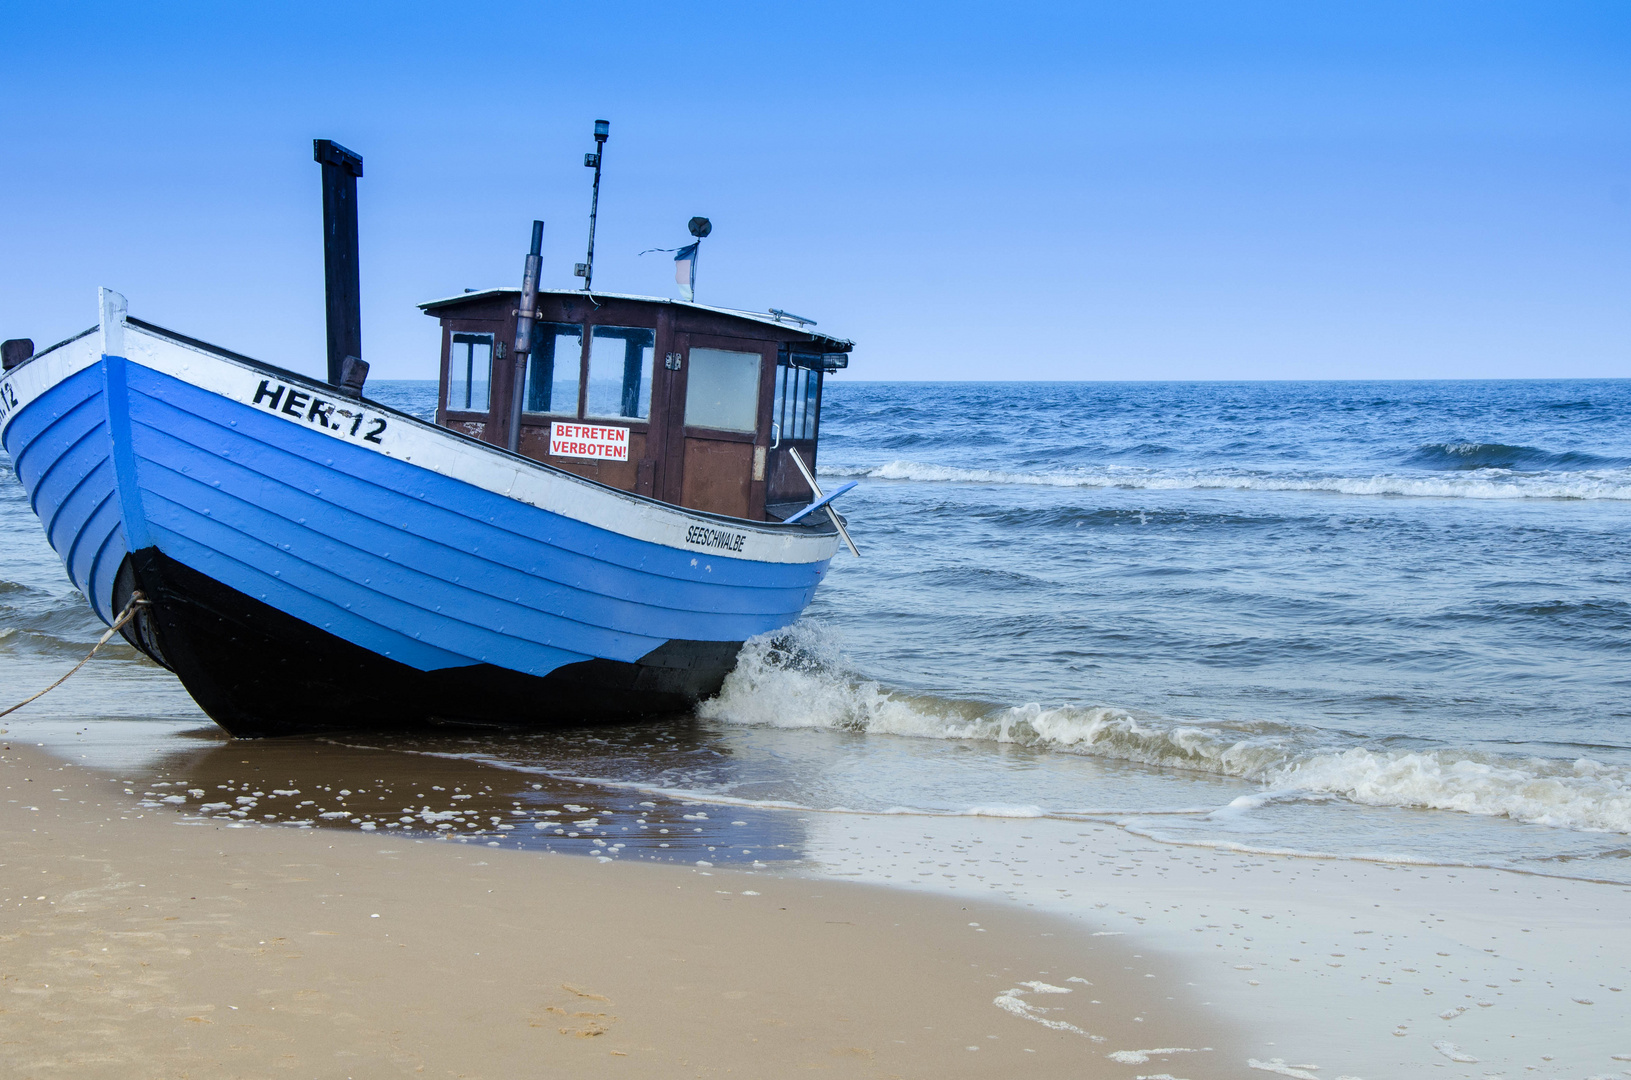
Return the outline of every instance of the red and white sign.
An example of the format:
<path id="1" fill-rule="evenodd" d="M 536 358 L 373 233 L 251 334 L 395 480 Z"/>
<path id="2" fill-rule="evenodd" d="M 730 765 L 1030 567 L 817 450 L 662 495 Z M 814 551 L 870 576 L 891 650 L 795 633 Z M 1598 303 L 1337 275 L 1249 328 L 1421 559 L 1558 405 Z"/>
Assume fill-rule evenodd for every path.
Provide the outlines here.
<path id="1" fill-rule="evenodd" d="M 549 454 L 553 456 L 584 458 L 613 461 L 628 461 L 630 429 L 624 427 L 600 426 L 569 422 L 552 422 Z"/>

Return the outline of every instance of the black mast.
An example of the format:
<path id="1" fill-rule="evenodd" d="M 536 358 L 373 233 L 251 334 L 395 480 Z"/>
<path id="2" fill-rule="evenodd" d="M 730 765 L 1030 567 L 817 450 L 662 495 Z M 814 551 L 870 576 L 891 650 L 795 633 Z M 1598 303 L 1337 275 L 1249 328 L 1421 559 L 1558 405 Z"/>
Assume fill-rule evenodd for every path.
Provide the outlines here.
<path id="1" fill-rule="evenodd" d="M 341 385 L 346 357 L 361 357 L 360 334 L 360 298 L 356 180 L 363 175 L 363 160 L 361 156 L 327 139 L 314 140 L 314 159 L 322 165 L 328 383 Z"/>
<path id="2" fill-rule="evenodd" d="M 596 120 L 594 125 L 595 151 L 585 155 L 585 165 L 594 169 L 594 176 L 588 246 L 586 262 L 575 266 L 576 275 L 585 278 L 584 291 L 590 291 L 592 284 L 593 260 L 599 190 L 604 146 L 609 134 L 609 122 L 605 120 Z"/>

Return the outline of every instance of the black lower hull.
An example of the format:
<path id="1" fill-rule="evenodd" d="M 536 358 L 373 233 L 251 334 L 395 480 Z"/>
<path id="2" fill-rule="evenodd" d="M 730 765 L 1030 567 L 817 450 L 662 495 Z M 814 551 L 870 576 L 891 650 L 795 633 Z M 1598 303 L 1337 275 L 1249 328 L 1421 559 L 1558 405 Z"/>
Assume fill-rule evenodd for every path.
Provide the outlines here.
<path id="1" fill-rule="evenodd" d="M 683 711 L 716 692 L 733 667 L 740 643 L 671 641 L 634 663 L 594 660 L 569 665 L 539 678 L 485 664 L 425 672 L 366 650 L 226 586 L 150 548 L 132 554 L 115 587 L 115 604 L 121 610 L 137 587 L 150 603 L 123 632 L 130 642 L 175 673 L 203 710 L 233 737 L 265 737 L 365 729 L 401 728 L 441 720 L 537 727 L 623 719 Z"/>

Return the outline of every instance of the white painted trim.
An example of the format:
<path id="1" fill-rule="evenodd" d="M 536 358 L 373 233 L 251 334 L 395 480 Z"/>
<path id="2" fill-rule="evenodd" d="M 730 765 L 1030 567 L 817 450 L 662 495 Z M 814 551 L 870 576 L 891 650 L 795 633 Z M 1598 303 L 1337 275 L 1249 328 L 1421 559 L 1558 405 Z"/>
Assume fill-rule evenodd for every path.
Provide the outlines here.
<path id="1" fill-rule="evenodd" d="M 124 341 L 128 304 L 124 295 L 105 287 L 99 287 L 99 317 L 102 355 L 124 356 Z"/>
<path id="2" fill-rule="evenodd" d="M 4 436 L 11 423 L 25 406 L 54 386 L 87 367 L 94 365 L 100 360 L 100 334 L 88 333 L 75 340 L 36 356 L 0 378 L 0 439 Z"/>

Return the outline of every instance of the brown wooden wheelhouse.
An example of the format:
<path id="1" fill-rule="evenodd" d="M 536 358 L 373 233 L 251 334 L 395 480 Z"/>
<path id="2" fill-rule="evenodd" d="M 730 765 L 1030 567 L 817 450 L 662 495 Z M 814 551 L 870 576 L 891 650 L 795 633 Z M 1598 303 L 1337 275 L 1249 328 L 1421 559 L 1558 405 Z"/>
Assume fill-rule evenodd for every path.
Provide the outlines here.
<path id="1" fill-rule="evenodd" d="M 752 520 L 781 520 L 812 500 L 811 489 L 788 454 L 798 453 L 812 472 L 815 468 L 824 375 L 847 365 L 852 342 L 817 333 L 810 322 L 780 313 L 760 314 L 650 297 L 540 289 L 523 385 L 517 386 L 513 356 L 521 289 L 495 287 L 420 305 L 443 327 L 437 423 L 501 447 L 511 445 L 512 394 L 524 397 L 516 452 L 610 486 L 692 509 Z"/>

